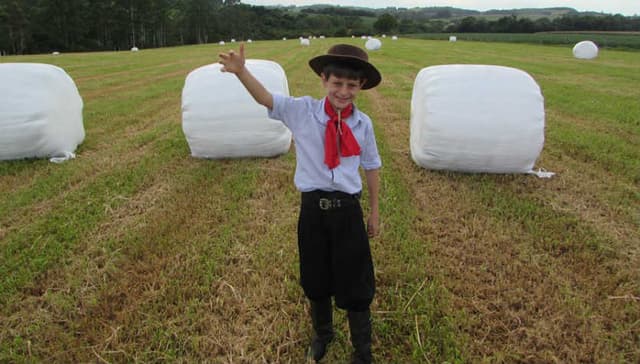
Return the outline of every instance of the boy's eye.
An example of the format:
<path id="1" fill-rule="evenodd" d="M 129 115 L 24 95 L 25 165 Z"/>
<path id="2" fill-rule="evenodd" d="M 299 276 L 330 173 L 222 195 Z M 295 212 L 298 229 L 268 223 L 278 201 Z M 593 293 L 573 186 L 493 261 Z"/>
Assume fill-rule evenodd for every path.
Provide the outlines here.
<path id="1" fill-rule="evenodd" d="M 355 82 L 347 82 L 349 83 L 341 82 L 334 82 L 333 85 L 337 87 L 341 87 L 346 86 L 346 87 L 351 89 L 355 88 L 359 86 L 359 84 Z"/>

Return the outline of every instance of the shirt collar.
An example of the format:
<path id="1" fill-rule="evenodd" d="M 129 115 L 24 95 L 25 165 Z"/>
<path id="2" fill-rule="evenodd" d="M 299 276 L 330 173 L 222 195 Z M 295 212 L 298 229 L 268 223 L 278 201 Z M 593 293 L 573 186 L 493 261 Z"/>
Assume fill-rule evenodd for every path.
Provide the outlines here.
<path id="1" fill-rule="evenodd" d="M 326 98 L 324 98 L 318 102 L 316 107 L 314 111 L 314 116 L 317 122 L 325 126 L 326 126 L 328 119 L 329 119 L 324 110 L 324 103 L 326 102 Z M 353 129 L 356 125 L 360 123 L 363 119 L 362 115 L 354 102 L 353 107 L 353 111 L 351 116 L 347 119 L 345 121 L 349 127 Z"/>

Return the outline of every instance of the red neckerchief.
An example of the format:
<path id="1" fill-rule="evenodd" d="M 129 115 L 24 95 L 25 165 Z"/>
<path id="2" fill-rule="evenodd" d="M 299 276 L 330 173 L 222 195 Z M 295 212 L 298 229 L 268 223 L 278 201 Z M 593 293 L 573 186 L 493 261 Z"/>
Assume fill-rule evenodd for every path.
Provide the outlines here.
<path id="1" fill-rule="evenodd" d="M 340 111 L 340 115 L 334 110 L 327 96 L 325 100 L 324 108 L 325 112 L 330 118 L 327 122 L 325 134 L 325 155 L 324 162 L 330 170 L 336 168 L 340 163 L 340 156 L 346 157 L 360 155 L 360 147 L 347 123 L 342 120 L 349 118 L 353 111 L 353 104 Z"/>

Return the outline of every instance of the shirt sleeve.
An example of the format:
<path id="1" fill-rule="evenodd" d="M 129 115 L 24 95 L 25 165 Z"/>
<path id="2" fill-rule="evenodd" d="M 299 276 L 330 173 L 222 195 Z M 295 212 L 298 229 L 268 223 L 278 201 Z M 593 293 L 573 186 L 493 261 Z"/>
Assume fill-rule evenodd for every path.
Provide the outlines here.
<path id="1" fill-rule="evenodd" d="M 284 100 L 285 96 L 277 93 L 272 93 L 273 105 L 272 109 L 268 109 L 268 116 L 273 119 L 283 121 L 285 114 Z"/>
<path id="2" fill-rule="evenodd" d="M 273 100 L 273 108 L 268 112 L 268 116 L 273 119 L 282 121 L 295 135 L 297 129 L 303 122 L 309 118 L 310 112 L 310 97 L 296 97 L 286 96 L 279 94 L 272 94 Z"/>
<path id="3" fill-rule="evenodd" d="M 381 168 L 382 164 L 377 147 L 373 127 L 370 121 L 369 121 L 365 130 L 365 134 L 364 143 L 361 148 L 360 164 L 364 170 L 372 170 Z"/>

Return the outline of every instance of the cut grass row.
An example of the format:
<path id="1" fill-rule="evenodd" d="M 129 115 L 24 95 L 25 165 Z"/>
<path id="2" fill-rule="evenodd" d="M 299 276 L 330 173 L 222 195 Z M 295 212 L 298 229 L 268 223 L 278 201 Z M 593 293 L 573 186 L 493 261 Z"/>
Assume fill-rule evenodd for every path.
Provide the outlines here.
<path id="1" fill-rule="evenodd" d="M 614 302 L 607 298 L 637 291 L 637 259 L 626 261 L 626 254 L 634 254 L 638 242 L 636 201 L 621 213 L 626 222 L 621 223 L 628 234 L 619 235 L 611 226 L 591 227 L 592 218 L 572 209 L 556 210 L 553 201 L 546 201 L 537 194 L 545 195 L 562 176 L 551 182 L 531 184 L 526 177 L 467 176 L 451 174 L 441 175 L 423 172 L 425 178 L 447 179 L 467 206 L 457 211 L 458 219 L 464 219 L 464 224 L 446 219 L 445 233 L 434 240 L 435 249 L 432 253 L 436 261 L 447 260 L 452 255 L 456 258 L 443 268 L 442 274 L 451 274 L 445 285 L 453 288 L 453 300 L 470 314 L 471 324 L 465 327 L 472 338 L 470 343 L 473 360 L 506 361 L 522 360 L 547 361 L 560 357 L 570 361 L 597 361 L 607 358 L 630 363 L 639 354 L 635 351 L 638 314 L 637 306 L 632 300 Z M 388 118 L 389 110 L 404 110 L 403 115 L 393 122 L 406 122 L 410 116 L 400 101 L 410 99 L 410 78 L 395 78 L 392 85 L 381 88 L 388 99 L 396 101 L 394 105 L 378 113 L 378 118 Z M 575 135 L 578 125 L 568 125 L 567 134 L 547 142 L 552 152 L 541 160 L 554 163 L 553 152 L 565 153 L 572 150 L 562 142 Z M 624 194 L 628 184 L 616 174 L 616 180 L 602 181 L 596 193 L 610 194 L 612 188 L 619 194 Z M 621 212 L 616 205 L 621 201 L 606 201 L 596 208 Z M 437 219 L 449 213 L 431 209 L 434 214 L 430 230 L 438 227 Z M 576 163 L 582 168 L 589 168 L 595 172 L 608 166 L 591 167 L 585 161 Z M 401 59 L 403 67 L 417 63 L 409 56 Z M 424 180 L 418 178 L 411 188 L 419 191 Z M 623 144 L 638 146 L 632 134 Z M 626 160 L 619 155 L 599 157 L 615 159 L 619 163 Z M 569 330 L 576 330 L 584 336 L 571 338 Z M 394 124 L 383 128 L 404 130 L 409 129 Z M 540 310 L 556 318 L 556 323 L 540 314 Z M 457 264 L 470 272 L 455 273 Z M 455 239 L 457 229 L 464 231 L 462 239 Z M 585 321 L 586 315 L 596 315 L 597 320 Z M 475 291 L 490 292 L 479 296 L 468 294 Z M 576 194 L 565 197 L 574 200 L 584 197 Z M 404 148 L 397 153 L 406 157 L 409 151 Z M 403 134 L 399 142 L 405 143 L 409 135 Z M 515 58 L 514 52 L 508 52 L 509 61 Z M 611 273 L 617 271 L 626 272 L 621 276 Z M 611 326 L 616 327 L 613 333 L 606 331 Z M 574 177 L 568 181 L 584 183 Z M 408 178 L 410 170 L 401 174 Z M 521 344 L 512 342 L 514 336 Z M 413 195 L 424 196 L 414 190 Z M 423 193 L 437 194 L 437 190 Z M 587 116 L 592 124 L 597 122 Z M 625 161 L 634 163 L 632 157 Z M 501 59 L 493 59 L 498 65 Z M 512 236 L 500 236 L 506 232 Z M 487 276 L 487 282 L 479 279 Z M 553 337 L 559 333 L 564 337 Z"/>

